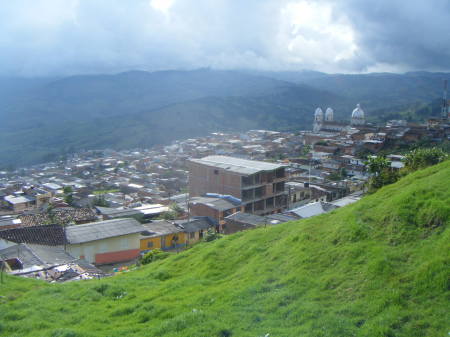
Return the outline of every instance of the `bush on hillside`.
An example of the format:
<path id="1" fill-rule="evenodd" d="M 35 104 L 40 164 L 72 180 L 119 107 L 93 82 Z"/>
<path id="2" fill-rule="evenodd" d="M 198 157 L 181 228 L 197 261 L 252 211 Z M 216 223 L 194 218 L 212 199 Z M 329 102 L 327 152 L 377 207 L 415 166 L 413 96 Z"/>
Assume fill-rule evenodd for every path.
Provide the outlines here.
<path id="1" fill-rule="evenodd" d="M 405 157 L 405 168 L 399 172 L 391 168 L 391 163 L 385 156 L 369 157 L 367 163 L 366 161 L 367 168 L 371 176 L 369 180 L 369 190 L 374 191 L 382 187 L 396 182 L 400 177 L 417 170 L 438 164 L 448 159 L 449 155 L 441 149 L 436 147 L 432 148 L 418 148 L 409 152 Z"/>
<path id="2" fill-rule="evenodd" d="M 369 181 L 369 185 L 370 191 L 374 191 L 381 187 L 385 185 L 391 184 L 397 181 L 399 177 L 399 175 L 397 171 L 392 170 L 391 163 L 388 159 L 383 156 L 379 156 L 375 157 L 369 157 L 366 163 L 368 170 L 371 175 Z"/>
<path id="3" fill-rule="evenodd" d="M 447 159 L 449 155 L 443 151 L 443 150 L 439 148 L 434 147 L 432 148 L 420 148 L 410 151 L 405 157 L 405 166 L 408 170 L 413 171 L 433 165 L 435 165 Z"/>
<path id="4" fill-rule="evenodd" d="M 210 228 L 207 232 L 204 240 L 207 242 L 213 241 L 220 238 L 221 237 L 219 233 L 217 233 L 214 229 Z"/>
<path id="5" fill-rule="evenodd" d="M 161 251 L 163 250 L 157 249 L 153 249 L 147 253 L 141 258 L 140 263 L 144 265 L 148 264 L 157 260 L 160 260 L 165 258 L 168 257 L 169 254 L 166 252 Z"/>

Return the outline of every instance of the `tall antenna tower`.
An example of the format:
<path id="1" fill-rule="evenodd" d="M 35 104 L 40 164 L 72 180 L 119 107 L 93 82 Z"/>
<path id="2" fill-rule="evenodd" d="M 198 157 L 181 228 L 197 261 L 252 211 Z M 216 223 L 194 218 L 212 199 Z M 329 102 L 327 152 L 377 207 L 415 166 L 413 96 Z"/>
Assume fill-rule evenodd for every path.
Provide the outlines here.
<path id="1" fill-rule="evenodd" d="M 449 110 L 449 106 L 447 98 L 447 90 L 448 82 L 446 78 L 444 81 L 444 88 L 443 95 L 442 106 L 441 115 L 442 119 L 447 120 L 449 116 L 450 111 Z"/>

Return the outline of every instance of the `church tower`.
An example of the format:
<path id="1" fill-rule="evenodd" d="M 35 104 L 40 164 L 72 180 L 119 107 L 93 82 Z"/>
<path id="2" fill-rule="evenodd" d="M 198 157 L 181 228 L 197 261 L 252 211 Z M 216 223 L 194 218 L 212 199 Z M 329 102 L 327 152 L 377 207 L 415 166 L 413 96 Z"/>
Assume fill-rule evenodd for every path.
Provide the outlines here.
<path id="1" fill-rule="evenodd" d="M 324 115 L 322 110 L 319 106 L 315 111 L 314 117 L 313 130 L 315 132 L 319 132 L 322 126 Z"/>
<path id="2" fill-rule="evenodd" d="M 332 108 L 330 107 L 329 106 L 326 110 L 325 115 L 325 121 L 328 122 L 333 122 L 334 116 L 334 112 Z"/>

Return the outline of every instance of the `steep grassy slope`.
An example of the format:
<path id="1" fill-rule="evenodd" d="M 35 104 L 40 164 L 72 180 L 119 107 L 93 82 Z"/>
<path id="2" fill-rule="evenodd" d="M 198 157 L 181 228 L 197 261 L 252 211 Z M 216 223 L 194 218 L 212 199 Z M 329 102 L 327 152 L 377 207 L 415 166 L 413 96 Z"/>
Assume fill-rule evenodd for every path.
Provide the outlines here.
<path id="1" fill-rule="evenodd" d="M 211 243 L 202 243 L 187 251 L 129 273 L 114 278 L 60 285 L 49 285 L 34 281 L 9 277 L 0 289 L 1 335 L 6 336 L 264 336 L 411 336 L 446 336 L 449 330 L 449 311 L 448 275 L 450 260 L 450 188 L 450 161 L 413 174 L 352 205 L 325 215 L 301 221 L 236 234 Z"/>

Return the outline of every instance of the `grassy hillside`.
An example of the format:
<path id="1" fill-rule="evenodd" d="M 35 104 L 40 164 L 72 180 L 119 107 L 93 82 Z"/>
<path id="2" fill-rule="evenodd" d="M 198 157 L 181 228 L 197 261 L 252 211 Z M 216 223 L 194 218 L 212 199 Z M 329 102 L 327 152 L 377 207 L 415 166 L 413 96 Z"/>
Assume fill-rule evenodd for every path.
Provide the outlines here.
<path id="1" fill-rule="evenodd" d="M 450 161 L 413 174 L 348 207 L 314 218 L 236 234 L 210 243 L 202 243 L 187 251 L 123 275 L 98 281 L 87 281 L 59 285 L 8 277 L 0 289 L 1 336 L 143 336 L 334 336 L 447 336 L 449 329 L 449 306 L 450 228 Z"/>

